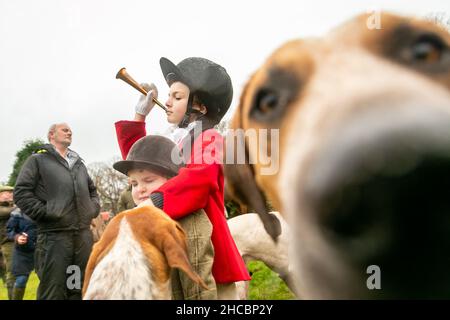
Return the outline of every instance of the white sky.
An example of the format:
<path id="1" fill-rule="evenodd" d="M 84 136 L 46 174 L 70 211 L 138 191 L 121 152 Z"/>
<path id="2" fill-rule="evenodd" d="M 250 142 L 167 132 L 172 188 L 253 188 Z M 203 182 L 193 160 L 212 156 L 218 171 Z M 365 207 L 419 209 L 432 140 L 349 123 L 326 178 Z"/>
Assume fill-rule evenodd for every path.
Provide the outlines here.
<path id="1" fill-rule="evenodd" d="M 229 1 L 129 0 L 125 1 L 107 0 L 0 0 L 0 181 L 6 181 L 11 171 L 16 152 L 27 138 L 45 138 L 49 125 L 55 122 L 68 122 L 74 132 L 72 149 L 83 157 L 87 164 L 99 161 L 108 161 L 119 154 L 114 128 L 114 121 L 132 118 L 139 93 L 115 77 L 117 71 L 124 66 L 138 82 L 154 82 L 159 89 L 160 101 L 165 102 L 168 91 L 159 67 L 159 58 L 164 56 L 176 63 L 189 56 L 202 56 L 223 65 L 231 76 L 235 92 L 231 111 L 236 105 L 242 88 L 248 78 L 271 52 L 287 40 L 299 37 L 323 35 L 333 27 L 359 13 L 377 9 L 385 9 L 407 15 L 424 16 L 432 12 L 450 12 L 450 1 L 446 0 L 387 0 L 371 1 L 351 0 L 329 1 L 284 1 Z M 149 132 L 162 132 L 167 126 L 164 113 L 156 106 L 146 126 Z"/>

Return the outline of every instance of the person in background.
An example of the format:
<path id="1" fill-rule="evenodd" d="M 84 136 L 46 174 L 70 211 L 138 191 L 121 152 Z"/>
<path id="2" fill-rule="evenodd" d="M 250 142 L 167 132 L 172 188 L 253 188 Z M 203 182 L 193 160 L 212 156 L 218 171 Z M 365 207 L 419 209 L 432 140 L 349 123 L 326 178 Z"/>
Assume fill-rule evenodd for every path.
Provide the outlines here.
<path id="1" fill-rule="evenodd" d="M 132 188 L 130 181 L 128 185 L 128 186 L 121 192 L 118 203 L 118 211 L 116 214 L 120 213 L 120 212 L 134 208 L 136 205 L 134 201 L 133 200 L 131 192 Z"/>
<path id="2" fill-rule="evenodd" d="M 93 235 L 93 239 L 94 243 L 99 241 L 107 226 L 112 216 L 110 211 L 103 211 L 94 219 L 91 221 L 91 225 L 90 228 Z"/>
<path id="3" fill-rule="evenodd" d="M 6 288 L 6 266 L 4 260 L 3 254 L 0 246 L 0 278 L 3 282 L 3 283 Z"/>
<path id="4" fill-rule="evenodd" d="M 4 279 L 7 289 L 9 299 L 12 299 L 14 283 L 15 281 L 14 275 L 12 273 L 12 255 L 14 246 L 14 242 L 7 237 L 6 230 L 6 226 L 9 219 L 11 213 L 15 208 L 13 201 L 13 192 L 14 188 L 10 186 L 0 186 L 0 245 L 3 257 L 3 263 L 5 267 L 5 274 Z"/>
<path id="5" fill-rule="evenodd" d="M 92 180 L 81 157 L 74 151 L 69 148 L 72 141 L 72 131 L 66 123 L 60 123 L 50 126 L 48 133 L 48 139 L 49 143 L 42 146 L 26 160 L 19 173 L 14 191 L 14 199 L 18 207 L 37 223 L 37 236 L 35 262 L 35 269 L 40 281 L 37 294 L 37 299 L 54 300 L 81 299 L 81 291 L 86 265 L 93 246 L 93 236 L 90 228 L 91 220 L 99 215 L 100 207 L 99 198 Z M 68 285 L 68 277 L 75 274 L 79 275 L 79 280 L 74 282 L 82 285 Z"/>
<path id="6" fill-rule="evenodd" d="M 12 265 L 12 272 L 15 277 L 15 282 L 12 297 L 13 300 L 22 300 L 24 295 L 29 276 L 34 267 L 34 254 L 37 234 L 35 222 L 28 217 L 27 215 L 23 214 L 19 208 L 15 208 L 12 212 L 7 224 L 7 231 L 8 239 L 12 240 L 15 244 L 13 252 Z"/>

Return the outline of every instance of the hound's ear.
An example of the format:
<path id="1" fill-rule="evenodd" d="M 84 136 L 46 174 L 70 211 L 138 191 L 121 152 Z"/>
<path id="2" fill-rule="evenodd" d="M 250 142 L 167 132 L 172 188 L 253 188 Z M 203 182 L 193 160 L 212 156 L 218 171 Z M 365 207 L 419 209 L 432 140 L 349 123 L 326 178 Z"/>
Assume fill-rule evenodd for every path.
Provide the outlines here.
<path id="1" fill-rule="evenodd" d="M 163 251 L 170 267 L 179 269 L 185 273 L 190 278 L 196 283 L 202 286 L 203 288 L 208 289 L 207 285 L 193 269 L 189 261 L 187 254 L 187 249 L 185 233 L 177 223 L 175 228 L 170 228 L 170 231 L 167 233 L 163 242 Z"/>
<path id="2" fill-rule="evenodd" d="M 264 225 L 265 229 L 275 242 L 277 238 L 281 233 L 281 226 L 278 219 L 273 219 L 272 215 L 268 214 L 265 195 L 259 187 L 256 182 L 254 171 L 249 162 L 248 150 L 246 143 L 243 121 L 242 122 L 244 101 L 247 93 L 250 80 L 244 88 L 241 96 L 240 103 L 234 114 L 230 124 L 230 129 L 236 130 L 229 133 L 226 138 L 226 147 L 224 151 L 224 170 L 227 188 L 227 192 L 241 204 L 245 205 L 258 213 Z M 227 152 L 232 152 L 232 157 L 227 157 Z M 240 163 L 243 161 L 237 161 L 242 159 L 243 155 L 246 163 Z M 244 153 L 244 155 L 237 154 Z M 230 161 L 233 163 L 228 163 Z"/>
<path id="3" fill-rule="evenodd" d="M 246 205 L 251 210 L 259 211 L 265 213 L 267 212 L 265 196 L 256 183 L 251 165 L 247 164 L 225 164 L 224 167 L 225 180 L 225 185 L 228 197 L 240 204 Z"/>
<path id="4" fill-rule="evenodd" d="M 256 182 L 254 171 L 251 165 L 250 166 L 247 148 L 245 144 L 245 135 L 242 130 L 238 130 L 233 135 L 229 135 L 227 138 L 236 137 L 236 141 L 227 141 L 225 150 L 236 147 L 233 152 L 233 160 L 225 156 L 224 166 L 224 170 L 227 188 L 228 193 L 240 203 L 249 207 L 258 213 L 264 225 L 265 229 L 275 242 L 277 238 L 281 233 L 281 227 L 280 222 L 268 213 L 265 195 L 259 187 Z M 240 157 L 237 152 L 241 152 L 245 153 L 245 163 L 239 164 L 238 160 Z M 232 160 L 232 163 L 226 163 L 231 160 Z"/>
<path id="5" fill-rule="evenodd" d="M 278 219 L 273 219 L 274 216 L 270 214 L 267 209 L 265 196 L 257 184 L 253 172 L 252 167 L 248 164 L 226 164 L 224 167 L 228 191 L 236 198 L 238 202 L 251 208 L 258 214 L 262 221 L 265 229 L 275 242 L 277 238 L 281 233 L 281 226 Z"/>

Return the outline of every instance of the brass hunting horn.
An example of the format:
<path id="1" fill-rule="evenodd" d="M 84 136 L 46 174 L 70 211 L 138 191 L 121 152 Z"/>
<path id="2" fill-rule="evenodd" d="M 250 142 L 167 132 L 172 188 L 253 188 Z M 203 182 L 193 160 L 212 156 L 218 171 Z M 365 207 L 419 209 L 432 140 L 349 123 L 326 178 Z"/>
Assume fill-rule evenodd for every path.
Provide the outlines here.
<path id="1" fill-rule="evenodd" d="M 127 73 L 126 68 L 121 68 L 116 75 L 116 79 L 120 79 L 122 80 L 133 87 L 140 92 L 145 95 L 147 95 L 147 91 L 138 83 Z M 152 100 L 165 111 L 167 112 L 167 108 L 160 102 L 156 99 L 152 97 Z"/>

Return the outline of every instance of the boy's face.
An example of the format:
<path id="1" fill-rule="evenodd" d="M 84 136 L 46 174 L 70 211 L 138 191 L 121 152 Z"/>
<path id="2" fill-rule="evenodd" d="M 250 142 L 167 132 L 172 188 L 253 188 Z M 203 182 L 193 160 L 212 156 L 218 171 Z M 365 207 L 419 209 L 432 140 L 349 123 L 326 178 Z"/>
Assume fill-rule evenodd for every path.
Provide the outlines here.
<path id="1" fill-rule="evenodd" d="M 12 202 L 13 200 L 13 192 L 11 191 L 2 191 L 4 192 L 0 192 L 0 202 Z"/>
<path id="2" fill-rule="evenodd" d="M 132 186 L 132 196 L 134 201 L 136 205 L 138 205 L 149 198 L 150 194 L 164 184 L 168 179 L 156 173 L 146 169 L 133 169 L 128 172 L 129 179 Z"/>
<path id="3" fill-rule="evenodd" d="M 169 96 L 166 102 L 166 106 L 168 110 L 167 113 L 167 121 L 172 124 L 177 124 L 181 122 L 185 114 L 187 109 L 187 105 L 190 91 L 188 87 L 184 84 L 180 82 L 174 82 L 170 87 Z"/>

